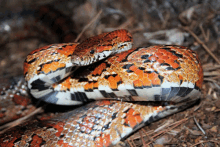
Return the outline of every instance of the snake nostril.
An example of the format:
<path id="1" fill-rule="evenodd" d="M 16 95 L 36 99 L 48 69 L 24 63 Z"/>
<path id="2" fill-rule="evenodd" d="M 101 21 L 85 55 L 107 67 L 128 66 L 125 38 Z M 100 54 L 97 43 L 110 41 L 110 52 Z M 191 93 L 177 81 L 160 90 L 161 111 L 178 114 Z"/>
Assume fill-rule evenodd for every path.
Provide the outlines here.
<path id="1" fill-rule="evenodd" d="M 79 56 L 73 55 L 71 57 L 71 62 L 76 64 L 77 63 L 81 62 L 82 60 Z"/>

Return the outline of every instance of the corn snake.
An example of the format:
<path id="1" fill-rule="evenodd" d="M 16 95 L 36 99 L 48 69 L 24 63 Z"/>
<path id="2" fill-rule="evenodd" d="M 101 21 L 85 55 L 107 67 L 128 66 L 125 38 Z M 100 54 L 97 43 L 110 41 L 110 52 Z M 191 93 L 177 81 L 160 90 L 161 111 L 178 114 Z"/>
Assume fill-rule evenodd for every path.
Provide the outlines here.
<path id="1" fill-rule="evenodd" d="M 114 144 L 118 141 L 145 124 L 151 122 L 155 119 L 168 115 L 187 107 L 187 101 L 193 101 L 198 98 L 202 82 L 202 71 L 200 63 L 196 54 L 187 48 L 179 46 L 154 46 L 147 48 L 140 48 L 134 49 L 114 55 L 103 62 L 99 62 L 92 67 L 89 67 L 89 71 L 85 71 L 87 77 L 75 74 L 57 85 L 51 82 L 49 86 L 45 84 L 47 80 L 38 76 L 43 72 L 48 73 L 50 80 L 57 82 L 57 80 L 67 76 L 66 73 L 62 76 L 58 77 L 56 72 L 51 76 L 52 71 L 59 71 L 66 68 L 66 65 L 57 65 L 50 71 L 46 71 L 52 62 L 53 65 L 54 60 L 50 59 L 43 60 L 33 71 L 24 70 L 29 88 L 34 89 L 31 93 L 36 97 L 51 103 L 64 104 L 78 104 L 89 101 L 96 98 L 101 99 L 105 98 L 110 99 L 120 98 L 126 101 L 136 100 L 141 101 L 171 101 L 179 104 L 160 106 L 145 106 L 138 104 L 126 102 L 111 101 L 107 100 L 94 102 L 64 115 L 41 124 L 35 123 L 31 126 L 22 126 L 4 135 L 4 141 L 2 136 L 2 146 L 11 145 L 17 145 L 22 146 L 27 145 L 32 146 L 36 145 L 47 146 L 55 145 L 66 146 L 108 146 Z M 83 50 L 92 39 L 96 44 L 96 40 L 91 38 L 80 44 L 75 43 L 52 45 L 43 48 L 49 49 L 54 48 L 61 50 L 73 46 Z M 78 65 L 87 60 L 84 64 L 92 62 L 90 58 L 84 59 L 78 56 L 83 54 L 78 50 L 74 58 L 68 58 L 69 64 L 73 64 Z M 63 103 L 59 101 L 61 97 L 67 97 L 63 95 L 64 90 L 69 92 L 69 100 Z M 37 91 L 48 89 L 48 87 L 52 88 L 52 93 L 50 97 L 46 96 L 48 92 L 44 92 L 40 94 Z M 25 68 L 36 61 L 38 57 L 34 57 L 26 61 Z M 105 52 L 98 56 L 103 57 L 111 53 Z M 30 55 L 40 52 L 42 48 L 30 53 Z M 66 71 L 75 70 L 79 70 L 81 74 L 85 72 L 78 69 L 69 69 Z M 57 55 L 61 52 L 54 53 L 49 51 L 49 54 L 53 54 Z M 56 100 L 52 100 L 51 97 L 58 97 Z M 110 44 L 107 40 L 106 47 Z M 41 80 L 40 87 L 37 83 Z M 107 34 L 101 34 L 102 38 Z M 63 56 L 56 60 L 62 60 Z M 130 79 L 123 75 L 129 75 Z M 74 85 L 76 85 L 81 88 L 75 88 Z M 69 56 L 72 52 L 67 51 Z M 69 121 L 75 122 L 70 125 Z M 22 132 L 27 135 L 21 136 Z M 119 47 L 125 45 L 120 43 Z M 50 135 L 44 135 L 50 132 Z M 42 64 L 47 60 L 46 64 Z M 100 118 L 104 118 L 105 122 Z M 123 122 L 123 126 L 119 124 Z M 48 54 L 45 54 L 44 59 Z M 56 93 L 54 96 L 54 90 Z"/>
<path id="2" fill-rule="evenodd" d="M 64 62 L 76 66 L 83 66 L 97 61 L 98 57 L 103 58 L 112 54 L 108 52 L 111 47 L 115 45 L 117 40 L 123 40 L 124 42 L 132 40 L 131 35 L 125 30 L 118 30 L 109 33 L 105 33 L 88 39 L 80 44 L 74 43 L 51 45 L 38 49 L 30 53 L 27 58 L 24 65 L 24 73 L 30 89 L 30 93 L 35 97 L 50 103 L 56 103 L 61 105 L 78 104 L 89 101 L 92 99 L 121 99 L 127 101 L 135 100 L 140 101 L 159 101 L 172 102 L 170 105 L 146 106 L 139 104 L 133 104 L 128 102 L 107 100 L 94 102 L 59 117 L 46 122 L 38 123 L 33 123 L 31 127 L 27 125 L 19 126 L 25 131 L 18 131 L 12 129 L 8 134 L 16 134 L 9 137 L 6 132 L 5 137 L 1 139 L 2 145 L 6 145 L 22 146 L 26 145 L 33 146 L 35 145 L 46 146 L 56 145 L 61 146 L 109 146 L 114 144 L 145 124 L 183 109 L 192 102 L 198 98 L 202 82 L 202 69 L 197 55 L 191 50 L 181 46 L 153 46 L 146 48 L 141 48 L 131 49 L 131 44 L 120 43 L 112 50 L 123 47 L 128 47 L 129 50 L 122 49 L 124 52 L 119 53 L 110 57 L 106 60 L 95 63 L 92 71 L 88 72 L 88 69 L 79 70 L 72 67 L 66 70 L 67 66 L 63 64 Z M 80 71 L 80 75 L 75 74 L 70 76 L 66 73 L 58 75 L 63 68 L 65 71 Z M 83 49 L 87 46 L 85 54 L 94 55 L 92 59 L 88 55 L 84 58 L 82 57 Z M 115 41 L 108 41 L 105 45 L 101 46 L 102 40 L 108 40 L 115 37 Z M 67 77 L 61 83 L 55 84 L 58 80 Z M 98 50 L 98 54 L 95 54 L 94 47 Z M 40 74 L 48 74 L 46 78 Z M 77 91 L 76 86 L 82 86 Z M 21 136 L 15 135 L 21 133 L 25 133 Z M 49 79 L 54 82 L 46 83 Z M 54 62 L 60 62 L 60 64 L 54 64 Z M 57 100 L 51 100 L 54 96 Z M 75 49 L 79 51 L 74 54 Z M 62 57 L 69 58 L 63 60 Z M 50 89 L 49 94 L 46 89 Z M 64 102 L 61 101 L 64 97 Z M 65 56 L 59 55 L 64 54 Z"/>

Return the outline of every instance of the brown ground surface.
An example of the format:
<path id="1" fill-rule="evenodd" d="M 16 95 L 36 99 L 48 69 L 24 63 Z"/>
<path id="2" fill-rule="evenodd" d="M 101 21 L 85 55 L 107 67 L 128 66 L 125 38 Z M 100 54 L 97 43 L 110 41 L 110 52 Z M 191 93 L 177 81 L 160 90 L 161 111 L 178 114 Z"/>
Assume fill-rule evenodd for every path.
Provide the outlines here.
<path id="1" fill-rule="evenodd" d="M 58 9 L 63 13 L 69 16 L 76 24 L 76 30 L 79 34 L 93 19 L 93 24 L 89 25 L 83 34 L 81 39 L 105 32 L 122 28 L 127 29 L 133 34 L 135 47 L 140 47 L 158 44 L 177 44 L 189 47 L 198 53 L 203 65 L 204 73 L 204 82 L 202 92 L 201 102 L 193 107 L 184 111 L 163 119 L 141 129 L 127 139 L 123 144 L 127 146 L 137 147 L 142 146 L 154 146 L 158 147 L 163 146 L 204 146 L 209 147 L 216 146 L 220 146 L 220 64 L 220 9 L 219 0 L 187 0 L 183 1 L 167 0 L 151 0 L 147 1 L 141 0 L 105 0 L 101 1 L 95 0 L 87 1 L 85 0 L 80 2 L 76 1 L 58 1 L 54 0 L 40 1 L 36 2 L 32 0 L 25 0 L 7 1 L 1 0 L 1 6 L 0 11 L 4 13 L 6 11 L 20 11 L 25 8 L 33 8 L 43 4 L 49 3 Z M 46 44 L 36 38 L 31 39 L 25 39 L 5 44 L 1 46 L 0 53 L 0 84 L 1 86 L 10 81 L 11 77 L 22 75 L 22 67 L 25 56 L 33 49 Z M 96 18 L 97 14 L 102 11 L 100 15 Z"/>

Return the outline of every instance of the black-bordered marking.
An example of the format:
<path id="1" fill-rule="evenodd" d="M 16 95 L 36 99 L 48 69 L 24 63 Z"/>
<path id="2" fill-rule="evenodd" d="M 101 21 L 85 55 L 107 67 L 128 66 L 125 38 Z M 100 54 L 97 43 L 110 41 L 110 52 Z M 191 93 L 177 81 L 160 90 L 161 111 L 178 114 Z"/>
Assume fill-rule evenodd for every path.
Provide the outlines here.
<path id="1" fill-rule="evenodd" d="M 177 96 L 181 96 L 184 95 L 188 88 L 189 87 L 180 87 L 180 89 L 178 93 L 177 92 Z"/>
<path id="2" fill-rule="evenodd" d="M 106 91 L 102 90 L 98 91 L 101 93 L 103 97 L 107 98 L 111 98 L 109 94 L 108 96 L 108 93 Z"/>
<path id="3" fill-rule="evenodd" d="M 56 96 L 58 93 L 58 91 L 53 91 L 45 95 L 40 97 L 40 99 L 41 99 L 46 102 L 54 104 L 56 104 L 58 100 L 58 98 L 56 98 Z"/>
<path id="4" fill-rule="evenodd" d="M 132 96 L 138 96 L 137 92 L 135 91 L 137 90 L 131 89 L 127 89 L 127 90 L 130 94 Z"/>
<path id="5" fill-rule="evenodd" d="M 168 96 L 167 97 L 168 102 L 170 99 L 175 97 L 178 93 L 180 89 L 180 87 L 171 87 L 170 90 L 170 92 Z"/>
<path id="6" fill-rule="evenodd" d="M 31 89 L 38 89 L 36 90 L 42 91 L 50 88 L 48 87 L 50 86 L 45 86 L 46 82 L 43 81 L 39 79 L 36 80 L 31 83 Z"/>

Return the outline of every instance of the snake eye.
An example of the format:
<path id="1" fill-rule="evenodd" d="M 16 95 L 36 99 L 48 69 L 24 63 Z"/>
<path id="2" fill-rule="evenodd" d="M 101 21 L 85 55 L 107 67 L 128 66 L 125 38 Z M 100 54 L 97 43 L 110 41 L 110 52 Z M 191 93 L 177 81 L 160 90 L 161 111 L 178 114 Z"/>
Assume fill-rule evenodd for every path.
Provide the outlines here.
<path id="1" fill-rule="evenodd" d="M 91 49 L 90 54 L 94 54 L 94 52 L 96 51 L 92 50 Z"/>

